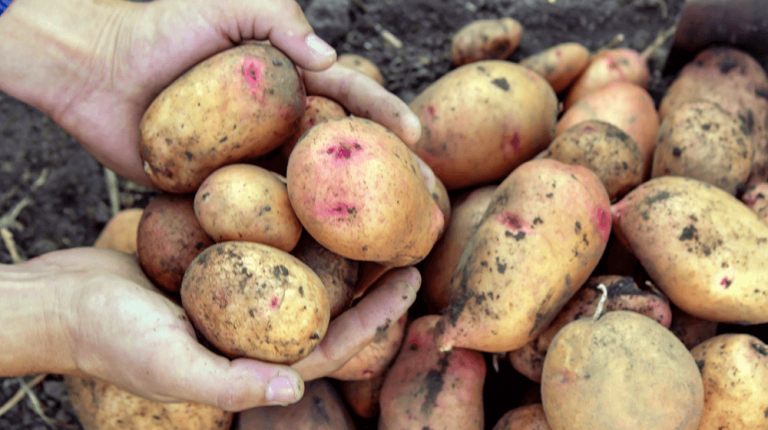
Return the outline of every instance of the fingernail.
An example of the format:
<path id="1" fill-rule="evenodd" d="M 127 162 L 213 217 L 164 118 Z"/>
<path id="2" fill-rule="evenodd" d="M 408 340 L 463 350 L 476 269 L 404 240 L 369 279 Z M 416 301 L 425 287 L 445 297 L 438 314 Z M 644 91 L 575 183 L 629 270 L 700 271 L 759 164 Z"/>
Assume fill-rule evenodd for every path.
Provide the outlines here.
<path id="1" fill-rule="evenodd" d="M 275 376 L 269 379 L 266 391 L 266 399 L 268 403 L 276 405 L 288 405 L 296 402 L 296 394 L 293 382 L 288 376 Z"/>
<path id="2" fill-rule="evenodd" d="M 305 41 L 307 47 L 315 53 L 320 56 L 330 56 L 335 54 L 335 50 L 323 40 L 313 33 L 311 33 L 306 36 Z"/>

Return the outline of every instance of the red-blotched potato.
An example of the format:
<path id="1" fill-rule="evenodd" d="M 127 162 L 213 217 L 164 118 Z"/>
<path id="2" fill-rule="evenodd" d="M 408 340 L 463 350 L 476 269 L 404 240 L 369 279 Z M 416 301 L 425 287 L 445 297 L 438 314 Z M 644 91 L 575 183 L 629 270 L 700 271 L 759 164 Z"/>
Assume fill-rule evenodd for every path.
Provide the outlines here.
<path id="1" fill-rule="evenodd" d="M 341 55 L 337 58 L 337 62 L 342 65 L 357 71 L 369 77 L 381 85 L 384 85 L 385 80 L 377 65 L 370 60 L 360 55 L 346 53 Z"/>
<path id="2" fill-rule="evenodd" d="M 306 107 L 300 123 L 299 130 L 291 137 L 286 142 L 281 145 L 280 151 L 287 159 L 298 141 L 305 132 L 315 125 L 326 120 L 342 118 L 347 116 L 346 112 L 342 106 L 336 102 L 328 98 L 315 95 L 311 95 L 306 98 Z"/>
<path id="3" fill-rule="evenodd" d="M 476 20 L 459 29 L 454 35 L 451 41 L 451 55 L 454 66 L 459 66 L 483 60 L 504 60 L 519 46 L 523 31 L 521 24 L 512 18 L 503 18 L 494 20 Z"/>
<path id="4" fill-rule="evenodd" d="M 669 328 L 672 333 L 681 340 L 686 347 L 690 350 L 704 341 L 717 335 L 718 323 L 713 321 L 708 321 L 691 315 L 686 313 L 674 305 L 671 306 L 672 312 L 672 322 Z"/>
<path id="5" fill-rule="evenodd" d="M 520 61 L 520 65 L 530 69 L 544 77 L 556 93 L 560 93 L 569 87 L 572 83 L 583 71 L 586 67 L 589 61 L 589 52 L 587 48 L 578 43 L 569 42 L 556 45 L 532 56 Z"/>
<path id="6" fill-rule="evenodd" d="M 646 57 L 638 52 L 628 48 L 615 48 L 600 52 L 592 57 L 584 71 L 573 84 L 564 102 L 564 109 L 568 109 L 577 101 L 589 94 L 613 82 L 630 82 L 647 89 L 649 85 L 651 76 Z"/>
<path id="7" fill-rule="evenodd" d="M 670 301 L 687 313 L 706 320 L 739 324 L 759 324 L 768 322 L 768 261 L 759 256 L 768 255 L 768 227 L 744 204 L 726 191 L 694 179 L 672 176 L 664 176 L 644 182 L 612 207 L 614 231 L 637 257 L 657 287 L 663 291 Z"/>
<path id="8" fill-rule="evenodd" d="M 340 380 L 358 380 L 369 379 L 382 374 L 386 371 L 399 352 L 403 340 L 407 314 L 394 321 L 387 320 L 387 324 L 377 328 L 376 335 L 371 343 L 353 357 L 339 369 L 328 376 Z"/>
<path id="9" fill-rule="evenodd" d="M 487 352 L 507 352 L 521 347 L 539 335 L 549 324 L 588 278 L 602 256 L 611 230 L 610 203 L 605 188 L 594 173 L 582 166 L 570 166 L 554 160 L 531 160 L 520 166 L 497 187 L 484 215 L 466 247 L 451 282 L 450 306 L 442 313 L 438 346 L 443 352 L 457 346 Z"/>
<path id="10" fill-rule="evenodd" d="M 653 161 L 651 177 L 667 175 L 685 176 L 707 182 L 735 195 L 743 190 L 751 172 L 754 153 L 752 137 L 746 133 L 742 123 L 715 103 L 703 100 L 684 103 L 665 117 L 660 126 Z"/>
<path id="11" fill-rule="evenodd" d="M 749 187 L 742 196 L 741 199 L 752 211 L 756 213 L 759 219 L 765 223 L 768 222 L 768 183 L 764 182 L 757 183 Z"/>
<path id="12" fill-rule="evenodd" d="M 548 430 L 552 429 L 548 425 L 542 404 L 532 404 L 534 405 L 523 406 L 513 409 L 503 415 L 493 428 L 493 430 Z"/>
<path id="13" fill-rule="evenodd" d="M 553 138 L 558 111 L 557 97 L 549 84 L 538 74 L 518 64 L 497 60 L 486 60 L 459 67 L 446 74 L 428 87 L 409 104 L 411 108 L 421 121 L 423 129 L 420 139 L 411 149 L 429 165 L 448 190 L 452 190 L 484 184 L 503 179 L 514 169 L 546 148 Z"/>
<path id="14" fill-rule="evenodd" d="M 372 418 L 377 416 L 380 412 L 379 400 L 383 383 L 386 377 L 386 372 L 369 379 L 349 381 L 340 381 L 340 391 L 342 396 L 354 414 L 363 418 Z"/>
<path id="15" fill-rule="evenodd" d="M 763 341 L 751 335 L 734 333 L 718 335 L 703 342 L 690 351 L 700 370 L 705 392 L 702 420 L 698 430 L 755 430 L 768 428 L 768 347 Z"/>
<path id="16" fill-rule="evenodd" d="M 425 258 L 434 245 L 443 227 L 443 214 L 430 194 L 417 161 L 408 148 L 396 135 L 381 125 L 359 117 L 349 117 L 321 123 L 309 130 L 299 142 L 290 157 L 287 174 L 289 197 L 296 214 L 307 231 L 324 247 L 342 256 L 359 261 L 375 261 L 390 267 L 397 267 L 415 264 Z"/>
<path id="17" fill-rule="evenodd" d="M 194 213 L 194 198 L 190 195 L 161 194 L 150 201 L 143 213 L 139 223 L 137 237 L 137 254 L 143 270 L 156 285 L 171 293 L 178 293 L 186 270 L 196 256 L 214 243 L 203 229 Z"/>
<path id="18" fill-rule="evenodd" d="M 309 267 L 291 255 L 272 247 L 258 243 L 233 241 L 214 244 L 200 254 L 190 265 L 184 277 L 181 292 L 182 304 L 195 328 L 219 351 L 230 358 L 243 357 L 283 364 L 293 364 L 308 355 L 319 343 L 326 333 L 330 318 L 329 302 L 322 281 Z"/>
<path id="19" fill-rule="evenodd" d="M 632 430 L 643 429 L 666 430 L 696 430 L 701 419 L 704 400 L 702 380 L 693 357 L 681 342 L 667 329 L 648 317 L 629 311 L 607 312 L 596 320 L 589 318 L 574 321 L 565 326 L 553 339 L 544 363 L 541 386 L 543 406 L 548 423 L 553 430 Z"/>
<path id="20" fill-rule="evenodd" d="M 137 208 L 129 208 L 121 211 L 109 220 L 97 238 L 93 245 L 95 248 L 107 248 L 116 250 L 136 256 L 138 256 L 138 249 L 137 240 L 139 223 L 143 213 L 143 209 Z"/>
<path id="21" fill-rule="evenodd" d="M 146 111 L 140 123 L 140 151 L 145 170 L 155 185 L 165 191 L 177 193 L 193 193 L 210 173 L 224 165 L 254 159 L 271 151 L 297 132 L 304 109 L 306 95 L 304 85 L 293 62 L 277 48 L 268 44 L 245 44 L 228 49 L 203 61 L 178 78 L 159 94 Z"/>
<path id="22" fill-rule="evenodd" d="M 195 195 L 194 204 L 194 211 L 201 225 L 208 235 L 217 242 L 230 241 L 245 241 L 262 243 L 290 253 L 299 241 L 303 229 L 293 210 L 288 196 L 286 184 L 275 174 L 260 167 L 248 164 L 233 164 L 218 169 L 205 179 Z"/>
<path id="23" fill-rule="evenodd" d="M 189 402 L 183 403 L 166 403 L 154 402 L 132 394 L 104 381 L 89 377 L 65 376 L 64 381 L 68 389 L 68 395 L 78 419 L 85 430 L 230 430 L 234 414 L 212 406 Z"/>

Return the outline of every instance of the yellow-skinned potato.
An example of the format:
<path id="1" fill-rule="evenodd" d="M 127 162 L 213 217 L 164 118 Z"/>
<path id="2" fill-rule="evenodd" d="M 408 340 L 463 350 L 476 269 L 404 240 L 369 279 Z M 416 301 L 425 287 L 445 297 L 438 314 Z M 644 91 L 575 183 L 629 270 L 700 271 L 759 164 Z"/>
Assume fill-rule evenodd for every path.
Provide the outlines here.
<path id="1" fill-rule="evenodd" d="M 515 168 L 546 148 L 553 138 L 557 116 L 557 98 L 550 85 L 538 74 L 518 64 L 497 60 L 486 60 L 465 65 L 451 71 L 429 86 L 410 103 L 411 108 L 421 121 L 423 129 L 421 138 L 411 149 L 429 165 L 448 190 L 452 190 L 484 184 L 504 178 Z"/>
<path id="2" fill-rule="evenodd" d="M 537 404 L 522 406 L 509 411 L 503 415 L 493 428 L 493 430 L 550 430 L 543 408 L 542 404 Z"/>
<path id="3" fill-rule="evenodd" d="M 156 186 L 168 192 L 181 193 L 193 193 L 208 175 L 221 166 L 254 159 L 273 150 L 296 132 L 303 112 L 306 95 L 303 83 L 294 64 L 287 56 L 271 45 L 254 43 L 236 46 L 213 56 L 195 66 L 177 79 L 157 96 L 145 113 L 140 124 L 140 150 L 145 170 Z"/>
<path id="4" fill-rule="evenodd" d="M 768 261 L 762 257 L 768 254 L 768 228 L 747 206 L 724 190 L 694 179 L 672 176 L 665 176 L 649 180 L 635 189 L 612 207 L 614 231 L 637 257 L 657 287 L 677 306 L 689 314 L 706 320 L 739 324 L 759 324 L 768 322 Z"/>
<path id="5" fill-rule="evenodd" d="M 308 130 L 315 125 L 329 119 L 335 119 L 347 116 L 346 112 L 342 106 L 336 102 L 323 96 L 312 95 L 306 97 L 306 107 L 300 123 L 299 130 L 291 137 L 286 142 L 282 144 L 280 150 L 287 160 L 301 136 Z"/>
<path id="6" fill-rule="evenodd" d="M 701 373 L 705 390 L 704 407 L 701 423 L 697 430 L 755 430 L 768 428 L 768 347 L 763 341 L 750 334 L 720 334 L 703 342 L 691 350 Z"/>
<path id="7" fill-rule="evenodd" d="M 319 343 L 326 333 L 330 318 L 329 302 L 323 283 L 311 269 L 291 255 L 272 247 L 258 243 L 233 241 L 218 243 L 208 248 L 191 263 L 184 276 L 181 291 L 182 304 L 192 323 L 212 345 L 230 358 L 243 357 L 283 364 L 293 364 L 308 355 Z"/>
<path id="8" fill-rule="evenodd" d="M 138 256 L 137 243 L 137 239 L 139 223 L 143 213 L 143 209 L 137 208 L 129 208 L 121 211 L 109 220 L 92 246 L 99 248 L 107 248 L 116 250 L 136 256 Z"/>
<path id="9" fill-rule="evenodd" d="M 589 61 L 589 52 L 587 48 L 578 43 L 569 42 L 569 43 L 558 44 L 539 53 L 520 61 L 520 65 L 529 68 L 544 77 L 556 93 L 560 93 L 571 85 L 571 84 L 582 72 L 586 67 Z"/>
<path id="10" fill-rule="evenodd" d="M 594 173 L 584 167 L 566 165 L 556 160 L 531 160 L 520 166 L 497 187 L 486 211 L 465 249 L 451 282 L 450 306 L 442 313 L 438 346 L 443 352 L 457 346 L 487 352 L 507 352 L 521 347 L 539 335 L 549 324 L 588 278 L 600 259 L 607 243 L 611 228 L 610 205 L 605 188 Z"/>
<path id="11" fill-rule="evenodd" d="M 459 29 L 452 39 L 451 44 L 451 55 L 454 66 L 459 66 L 483 60 L 505 60 L 519 46 L 523 31 L 521 24 L 512 18 L 503 18 L 494 20 L 476 20 Z"/>
<path id="12" fill-rule="evenodd" d="M 262 243 L 290 253 L 299 241 L 303 229 L 291 206 L 285 183 L 275 174 L 260 167 L 248 164 L 234 164 L 219 168 L 206 178 L 195 195 L 194 206 L 195 214 L 206 233 L 217 242 L 228 241 L 245 241 Z"/>
<path id="13" fill-rule="evenodd" d="M 348 54 L 343 54 L 338 57 L 337 62 L 347 67 L 355 70 L 371 78 L 381 85 L 384 85 L 384 79 L 377 65 L 370 60 L 359 55 L 346 53 Z"/>
<path id="14" fill-rule="evenodd" d="M 741 199 L 745 204 L 757 214 L 759 219 L 764 222 L 768 222 L 768 183 L 764 182 L 757 183 L 749 187 L 742 196 Z"/>

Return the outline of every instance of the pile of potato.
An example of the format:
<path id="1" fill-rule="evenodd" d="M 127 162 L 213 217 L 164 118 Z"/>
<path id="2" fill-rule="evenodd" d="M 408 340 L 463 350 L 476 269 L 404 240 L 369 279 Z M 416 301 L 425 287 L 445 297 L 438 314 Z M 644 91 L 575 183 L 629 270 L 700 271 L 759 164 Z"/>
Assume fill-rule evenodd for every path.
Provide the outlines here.
<path id="1" fill-rule="evenodd" d="M 409 105 L 424 126 L 421 139 L 410 148 L 382 125 L 349 115 L 334 101 L 306 94 L 292 61 L 268 44 L 246 44 L 214 56 L 189 71 L 159 95 L 142 120 L 142 154 L 147 172 L 163 192 L 142 211 L 127 211 L 108 225 L 96 245 L 135 252 L 149 278 L 170 295 L 178 295 L 191 321 L 209 345 L 223 355 L 289 364 L 304 358 L 323 339 L 330 320 L 351 306 L 390 268 L 416 265 L 424 278 L 420 298 L 408 317 L 390 323 L 370 345 L 330 377 L 308 383 L 303 400 L 295 405 L 254 409 L 240 414 L 238 429 L 353 429 L 353 416 L 378 420 L 379 429 L 660 429 L 768 429 L 768 346 L 756 336 L 718 332 L 718 324 L 768 324 L 768 201 L 768 76 L 749 54 L 725 46 L 704 50 L 680 72 L 657 109 L 647 90 L 650 78 L 646 55 L 622 47 L 594 53 L 575 43 L 561 44 L 517 64 L 505 60 L 523 37 L 520 25 L 508 18 L 474 23 L 458 32 L 453 45 L 455 68 L 420 93 Z M 523 403 L 493 399 L 508 412 L 489 421 L 482 389 L 495 372 L 487 363 L 508 365 L 536 386 Z M 345 57 L 344 63 L 382 81 L 377 68 L 362 58 Z M 93 422 L 93 407 L 76 405 L 83 421 Z"/>

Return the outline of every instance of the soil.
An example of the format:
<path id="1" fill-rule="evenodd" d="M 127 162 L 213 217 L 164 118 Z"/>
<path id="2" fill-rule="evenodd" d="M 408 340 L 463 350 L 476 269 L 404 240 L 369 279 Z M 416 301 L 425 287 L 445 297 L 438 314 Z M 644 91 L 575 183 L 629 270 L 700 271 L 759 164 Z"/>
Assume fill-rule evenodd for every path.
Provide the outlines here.
<path id="1" fill-rule="evenodd" d="M 473 20 L 509 16 L 518 20 L 525 28 L 521 45 L 508 59 L 515 61 L 558 43 L 576 40 L 594 52 L 620 33 L 626 36 L 621 46 L 642 50 L 659 32 L 673 25 L 681 12 L 682 0 L 345 0 L 327 2 L 332 22 L 343 23 L 341 27 L 321 30 L 338 52 L 364 55 L 378 65 L 386 79 L 386 87 L 407 102 L 427 86 L 450 70 L 450 39 L 459 28 Z M 5 214 L 26 197 L 31 203 L 22 209 L 11 229 L 22 258 L 31 258 L 54 250 L 91 245 L 111 215 L 103 168 L 72 138 L 41 112 L 5 94 L 0 92 L 0 184 L 0 214 Z M 516 405 L 531 385 L 502 360 L 501 374 L 489 379 L 486 387 L 487 427 L 491 427 L 504 411 Z M 51 376 L 34 389 L 46 414 L 64 424 L 63 428 L 81 429 L 73 413 L 60 377 Z M 24 400 L 0 418 L 0 430 L 45 429 L 47 424 L 34 413 L 30 401 Z M 154 193 L 127 181 L 119 180 L 121 209 L 145 206 Z M 670 79 L 660 76 L 667 50 L 663 48 L 651 60 L 653 80 L 650 90 L 657 102 Z M 18 379 L 0 379 L 0 406 L 19 389 Z M 382 29 L 390 32 L 402 42 L 402 48 L 395 47 L 380 35 Z M 0 263 L 12 263 L 9 251 L 1 245 Z M 375 428 L 375 420 L 359 421 L 359 428 Z M 305 11 L 311 0 L 299 0 Z"/>

